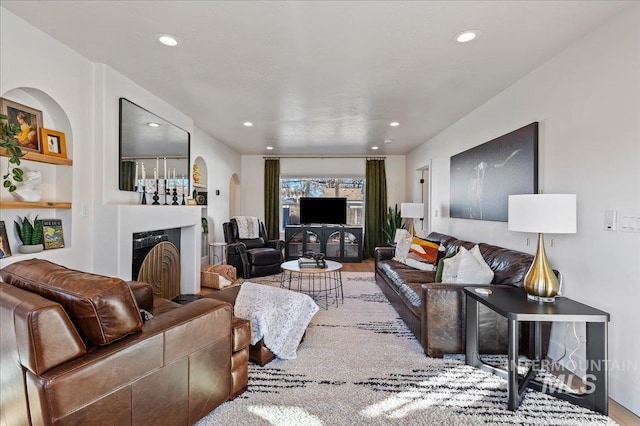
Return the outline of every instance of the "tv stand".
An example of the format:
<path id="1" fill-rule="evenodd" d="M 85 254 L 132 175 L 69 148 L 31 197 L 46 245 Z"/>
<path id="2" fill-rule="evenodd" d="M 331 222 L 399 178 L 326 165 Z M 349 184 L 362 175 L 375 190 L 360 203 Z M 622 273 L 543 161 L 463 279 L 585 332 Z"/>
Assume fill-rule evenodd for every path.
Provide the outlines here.
<path id="1" fill-rule="evenodd" d="M 356 227 L 338 224 L 308 224 L 306 225 L 289 225 L 285 227 L 285 256 L 287 260 L 293 260 L 301 257 L 304 252 L 309 251 L 324 253 L 327 259 L 342 262 L 362 262 L 363 240 L 363 231 L 362 227 Z"/>

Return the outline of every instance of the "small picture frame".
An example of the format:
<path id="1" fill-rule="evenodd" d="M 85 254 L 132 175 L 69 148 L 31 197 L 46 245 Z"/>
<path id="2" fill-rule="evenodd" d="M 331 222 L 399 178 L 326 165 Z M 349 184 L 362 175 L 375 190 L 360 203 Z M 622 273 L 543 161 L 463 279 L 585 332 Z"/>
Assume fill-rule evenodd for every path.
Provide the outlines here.
<path id="1" fill-rule="evenodd" d="M 9 241 L 4 221 L 0 221 L 0 258 L 4 258 L 9 257 L 12 255 Z"/>
<path id="2" fill-rule="evenodd" d="M 7 116 L 8 123 L 13 124 L 19 127 L 21 131 L 15 137 L 21 149 L 27 151 L 41 152 L 40 130 L 43 124 L 43 116 L 41 111 L 4 98 L 0 98 L 0 113 Z"/>
<path id="3" fill-rule="evenodd" d="M 42 153 L 46 155 L 59 157 L 63 158 L 67 158 L 65 137 L 64 133 L 49 129 L 41 128 Z"/>

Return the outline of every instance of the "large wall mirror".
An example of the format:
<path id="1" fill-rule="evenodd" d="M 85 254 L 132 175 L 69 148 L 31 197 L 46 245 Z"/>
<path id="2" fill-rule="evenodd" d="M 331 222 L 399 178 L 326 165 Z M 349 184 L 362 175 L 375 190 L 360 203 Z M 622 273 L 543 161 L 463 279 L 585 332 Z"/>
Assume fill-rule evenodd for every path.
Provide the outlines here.
<path id="1" fill-rule="evenodd" d="M 120 140 L 119 189 L 125 191 L 142 191 L 143 186 L 146 192 L 155 192 L 157 179 L 158 193 L 163 194 L 176 188 L 179 196 L 183 194 L 189 195 L 190 151 L 190 134 L 186 131 L 143 108 L 124 98 L 120 98 L 119 102 L 120 114 Z M 143 180 L 143 167 L 146 174 Z"/>

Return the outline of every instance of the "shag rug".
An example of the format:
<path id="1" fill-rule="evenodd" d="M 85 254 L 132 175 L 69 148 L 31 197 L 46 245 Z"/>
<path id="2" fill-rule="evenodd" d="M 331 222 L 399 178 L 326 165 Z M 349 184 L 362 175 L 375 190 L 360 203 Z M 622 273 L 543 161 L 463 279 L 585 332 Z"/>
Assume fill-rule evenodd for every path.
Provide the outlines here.
<path id="1" fill-rule="evenodd" d="M 197 425 L 384 425 L 391 424 L 414 425 L 505 425 L 568 425 L 615 424 L 610 418 L 533 390 L 528 390 L 518 410 L 514 412 L 507 410 L 507 382 L 494 375 L 468 366 L 458 358 L 438 359 L 426 357 L 420 345 L 389 303 L 376 284 L 372 273 L 343 273 L 344 304 L 320 310 L 313 319 L 294 360 L 275 360 L 263 367 L 249 364 L 249 389 L 235 400 L 226 402 L 197 423 Z M 279 275 L 249 281 L 279 286 Z"/>

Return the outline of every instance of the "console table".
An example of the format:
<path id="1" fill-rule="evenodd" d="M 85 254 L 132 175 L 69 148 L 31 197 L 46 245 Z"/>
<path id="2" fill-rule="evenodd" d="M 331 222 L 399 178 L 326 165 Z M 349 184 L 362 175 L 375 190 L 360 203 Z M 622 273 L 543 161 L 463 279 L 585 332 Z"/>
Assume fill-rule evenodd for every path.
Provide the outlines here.
<path id="1" fill-rule="evenodd" d="M 466 298 L 466 364 L 494 373 L 506 379 L 508 384 L 508 409 L 513 411 L 517 409 L 527 388 L 535 389 L 604 414 L 608 415 L 607 362 L 607 324 L 610 319 L 610 314 L 564 297 L 557 297 L 554 303 L 541 303 L 528 300 L 525 291 L 520 287 L 506 288 L 491 288 L 492 294 L 486 295 L 476 292 L 477 287 L 464 287 Z M 558 391 L 539 382 L 534 379 L 541 366 L 541 323 L 546 321 L 573 322 L 586 322 L 586 377 L 588 382 L 594 386 L 585 394 L 576 394 Z M 508 348 L 507 371 L 484 363 L 480 358 L 478 347 L 478 311 L 480 303 L 506 318 L 508 322 Z M 533 332 L 534 336 L 535 358 L 528 373 L 521 380 L 518 374 L 518 333 L 520 320 L 534 322 Z"/>
<path id="2" fill-rule="evenodd" d="M 362 262 L 363 232 L 361 227 L 346 226 L 340 225 L 289 225 L 285 227 L 285 256 L 286 260 L 293 260 L 302 256 L 305 251 L 312 251 L 325 254 L 326 258 L 340 262 Z"/>

